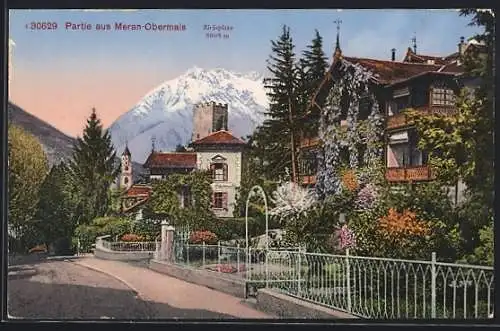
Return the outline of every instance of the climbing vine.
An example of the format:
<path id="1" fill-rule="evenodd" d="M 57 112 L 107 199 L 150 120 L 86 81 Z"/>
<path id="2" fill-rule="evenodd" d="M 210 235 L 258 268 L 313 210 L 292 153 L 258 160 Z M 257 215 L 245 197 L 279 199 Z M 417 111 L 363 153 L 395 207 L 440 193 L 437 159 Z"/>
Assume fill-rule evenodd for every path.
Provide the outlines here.
<path id="1" fill-rule="evenodd" d="M 336 131 L 341 111 L 341 102 L 345 87 L 343 83 L 343 79 L 333 85 L 333 87 L 327 97 L 325 103 L 320 119 L 319 137 L 323 143 L 322 154 L 319 160 L 319 172 L 317 178 L 317 182 L 316 189 L 318 197 L 322 197 L 339 192 L 340 185 L 337 173 L 337 166 L 339 162 L 340 152 L 338 135 Z"/>
<path id="2" fill-rule="evenodd" d="M 340 170 L 345 166 L 356 171 L 360 166 L 359 161 L 362 156 L 366 168 L 375 167 L 380 162 L 383 154 L 383 142 L 382 138 L 383 128 L 383 119 L 380 112 L 378 100 L 374 94 L 369 88 L 369 81 L 371 74 L 358 65 L 349 65 L 343 72 L 342 77 L 337 80 L 327 97 L 320 120 L 319 136 L 323 143 L 323 147 L 318 156 L 318 172 L 316 190 L 319 198 L 340 192 Z M 368 95 L 370 99 L 370 110 L 367 120 L 359 121 L 360 105 L 360 100 L 363 95 Z M 341 165 L 340 149 L 345 147 L 349 150 L 349 159 L 346 165 Z M 340 126 L 340 115 L 347 109 L 346 116 L 347 126 Z M 366 149 L 362 155 L 359 148 L 366 145 Z"/>
<path id="3" fill-rule="evenodd" d="M 171 174 L 164 180 L 154 182 L 151 198 L 149 199 L 146 207 L 156 214 L 163 214 L 168 215 L 169 220 L 176 224 L 189 224 L 190 226 L 197 227 L 200 220 L 209 220 L 214 217 L 210 209 L 212 191 L 211 186 L 212 180 L 209 171 L 196 171 L 188 174 Z M 188 199 L 189 206 L 182 207 L 180 201 L 180 194 L 184 188 L 191 199 Z"/>

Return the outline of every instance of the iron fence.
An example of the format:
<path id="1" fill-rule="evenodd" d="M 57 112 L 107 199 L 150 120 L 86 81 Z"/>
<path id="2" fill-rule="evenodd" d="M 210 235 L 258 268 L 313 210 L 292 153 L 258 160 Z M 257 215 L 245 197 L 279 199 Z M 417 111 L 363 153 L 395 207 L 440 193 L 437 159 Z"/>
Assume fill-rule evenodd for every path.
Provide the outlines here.
<path id="1" fill-rule="evenodd" d="M 290 295 L 362 317 L 386 319 L 460 318 L 464 319 L 475 318 L 490 318 L 493 312 L 494 272 L 492 267 L 453 264 L 437 262 L 434 253 L 430 261 L 416 261 L 354 256 L 347 255 L 336 255 L 287 251 L 278 255 L 274 252 L 267 252 L 265 272 L 250 274 L 247 280 L 257 284 L 257 287 L 267 287 Z"/>

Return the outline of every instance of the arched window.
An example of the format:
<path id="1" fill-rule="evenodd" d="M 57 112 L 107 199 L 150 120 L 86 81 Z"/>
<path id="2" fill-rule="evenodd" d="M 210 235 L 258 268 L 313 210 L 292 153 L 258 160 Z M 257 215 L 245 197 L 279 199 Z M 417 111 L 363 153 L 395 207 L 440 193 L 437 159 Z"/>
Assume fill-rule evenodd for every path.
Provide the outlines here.
<path id="1" fill-rule="evenodd" d="M 214 181 L 227 181 L 228 179 L 228 167 L 226 163 L 212 163 L 211 166 L 212 177 Z"/>
<path id="2" fill-rule="evenodd" d="M 128 177 L 124 177 L 124 184 L 128 184 L 129 180 L 129 178 Z"/>

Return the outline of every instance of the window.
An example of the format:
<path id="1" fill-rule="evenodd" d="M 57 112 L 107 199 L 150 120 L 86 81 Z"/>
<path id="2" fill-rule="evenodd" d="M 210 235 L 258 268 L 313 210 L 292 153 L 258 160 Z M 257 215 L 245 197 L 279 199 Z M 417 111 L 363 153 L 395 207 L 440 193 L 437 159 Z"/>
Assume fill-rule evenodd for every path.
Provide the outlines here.
<path id="1" fill-rule="evenodd" d="M 185 185 L 184 185 L 181 190 L 181 202 L 182 208 L 188 208 L 192 206 L 192 198 L 189 186 Z"/>
<path id="2" fill-rule="evenodd" d="M 213 208 L 216 209 L 227 209 L 227 193 L 225 192 L 214 192 L 213 195 Z"/>
<path id="3" fill-rule="evenodd" d="M 436 87 L 432 89 L 432 103 L 433 105 L 444 106 L 454 106 L 455 104 L 455 95 L 453 91 L 453 90 L 447 88 L 441 87 Z"/>
<path id="4" fill-rule="evenodd" d="M 299 164 L 300 168 L 299 170 L 302 175 L 307 176 L 315 175 L 317 171 L 317 159 L 316 155 L 314 151 L 306 151 L 301 155 Z"/>
<path id="5" fill-rule="evenodd" d="M 228 180 L 227 175 L 228 171 L 226 163 L 215 163 L 211 165 L 212 177 L 214 181 L 226 181 Z"/>
<path id="6" fill-rule="evenodd" d="M 128 171 L 129 169 L 128 165 L 127 164 L 124 168 L 124 171 Z"/>
<path id="7" fill-rule="evenodd" d="M 398 167 L 403 167 L 409 165 L 410 161 L 410 153 L 409 146 L 408 142 L 403 144 L 399 144 L 391 145 L 390 148 L 391 148 Z"/>
<path id="8" fill-rule="evenodd" d="M 128 177 L 124 177 L 124 184 L 128 184 L 129 180 Z"/>
<path id="9" fill-rule="evenodd" d="M 340 149 L 340 154 L 339 152 L 340 160 L 341 164 L 345 164 L 343 165 L 349 164 L 349 150 L 347 146 L 341 146 Z"/>
<path id="10" fill-rule="evenodd" d="M 399 97 L 387 102 L 387 112 L 388 116 L 398 115 L 401 111 L 409 107 L 409 96 L 402 96 L 404 97 Z"/>
<path id="11" fill-rule="evenodd" d="M 359 113 L 358 120 L 366 120 L 368 117 L 371 111 L 371 108 L 372 104 L 371 100 L 368 96 L 364 96 L 360 98 L 359 105 Z"/>
<path id="12" fill-rule="evenodd" d="M 358 158 L 358 167 L 362 167 L 365 166 L 365 156 L 367 147 L 366 144 L 360 143 L 357 144 Z"/>

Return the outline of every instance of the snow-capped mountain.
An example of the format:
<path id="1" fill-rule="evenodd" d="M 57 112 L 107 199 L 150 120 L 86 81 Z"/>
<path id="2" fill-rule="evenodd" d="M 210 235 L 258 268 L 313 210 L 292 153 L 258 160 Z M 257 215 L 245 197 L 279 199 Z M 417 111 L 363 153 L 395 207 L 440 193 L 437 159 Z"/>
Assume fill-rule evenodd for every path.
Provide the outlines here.
<path id="1" fill-rule="evenodd" d="M 120 154 L 127 143 L 132 155 L 132 159 L 137 162 L 144 162 L 151 150 L 152 138 L 155 138 L 155 150 L 173 151 L 178 144 L 186 144 L 191 140 L 194 104 L 211 101 L 228 104 L 228 123 L 229 129 L 236 137 L 243 137 L 251 133 L 264 119 L 264 112 L 268 106 L 268 99 L 265 92 L 263 81 L 263 76 L 256 72 L 242 73 L 236 73 L 221 68 L 208 70 L 195 67 L 190 69 L 182 75 L 174 79 L 165 82 L 150 92 L 129 111 L 121 116 L 109 127 L 115 147 Z"/>

